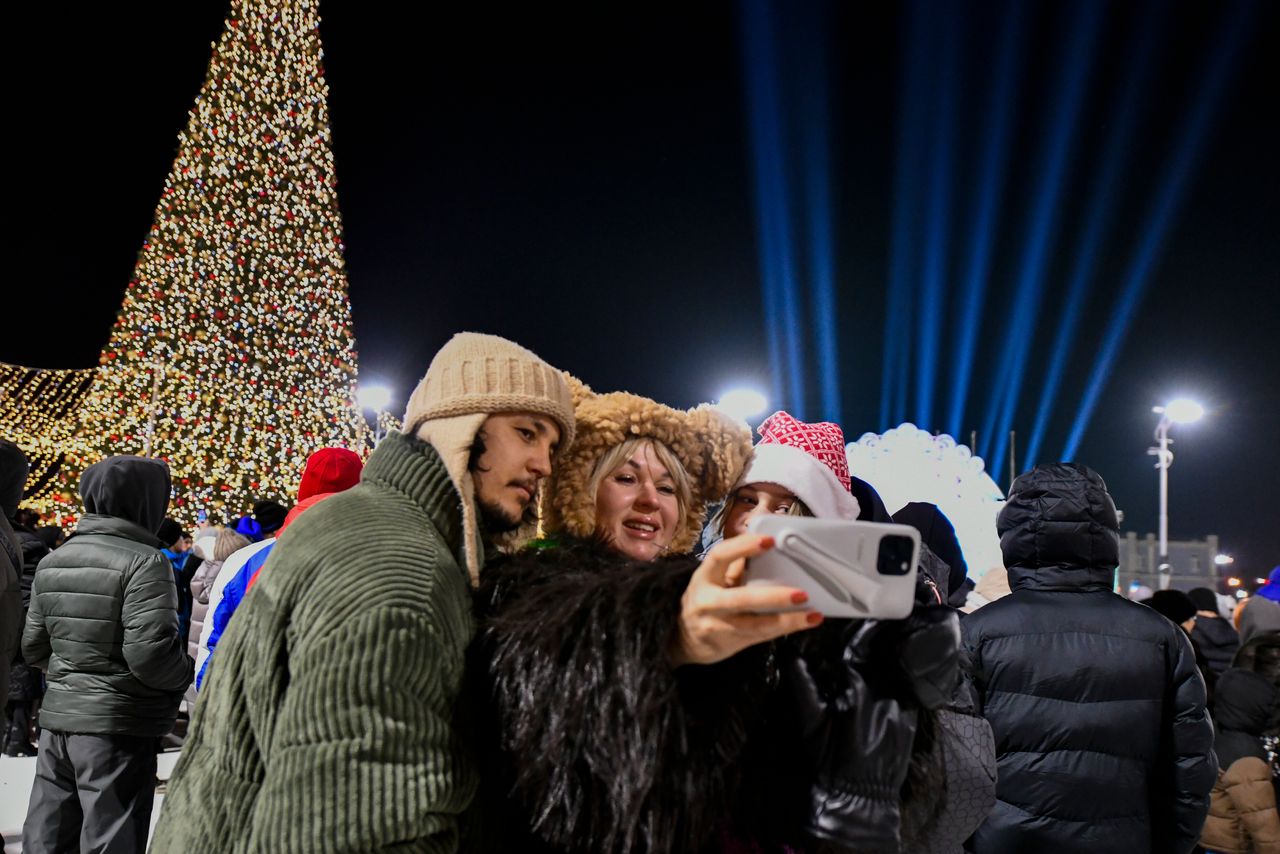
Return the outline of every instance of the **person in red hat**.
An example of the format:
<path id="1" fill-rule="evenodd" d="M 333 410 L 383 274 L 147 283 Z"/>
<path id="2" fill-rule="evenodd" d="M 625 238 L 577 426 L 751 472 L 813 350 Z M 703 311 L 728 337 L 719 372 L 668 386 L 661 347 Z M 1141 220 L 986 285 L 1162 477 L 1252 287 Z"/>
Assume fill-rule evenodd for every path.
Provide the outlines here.
<path id="1" fill-rule="evenodd" d="M 219 577 L 228 579 L 221 585 L 215 584 L 210 594 L 209 612 L 213 614 L 207 637 L 202 638 L 201 658 L 197 665 L 196 689 L 202 685 L 215 649 L 223 633 L 243 598 L 253 585 L 279 537 L 302 512 L 329 497 L 352 487 L 359 482 L 363 464 L 356 452 L 347 449 L 332 447 L 317 450 L 308 458 L 297 494 L 298 502 L 285 516 L 275 537 L 249 547 L 249 552 L 233 573 L 223 572 Z M 234 561 L 235 554 L 227 562 Z"/>

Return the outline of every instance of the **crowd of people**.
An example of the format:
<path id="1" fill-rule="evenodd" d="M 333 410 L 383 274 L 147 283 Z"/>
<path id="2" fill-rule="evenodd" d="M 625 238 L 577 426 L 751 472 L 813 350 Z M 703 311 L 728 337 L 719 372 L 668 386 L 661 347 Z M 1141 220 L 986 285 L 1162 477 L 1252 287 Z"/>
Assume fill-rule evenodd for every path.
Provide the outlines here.
<path id="1" fill-rule="evenodd" d="M 85 512 L 66 542 L 18 508 L 28 467 L 19 447 L 0 440 L 0 674 L 8 688 L 4 753 L 37 756 L 23 851 L 144 851 L 148 846 L 161 744 L 182 744 L 150 844 L 152 851 L 880 852 L 1280 852 L 1276 802 L 1280 724 L 1280 566 L 1257 595 L 1227 615 L 1212 590 L 1161 591 L 1142 604 L 1116 594 L 1118 516 L 1101 476 L 1078 463 L 1041 464 L 1014 481 L 997 523 L 1005 563 L 974 586 L 951 524 L 933 504 L 909 504 L 891 516 L 870 486 L 849 474 L 841 427 L 776 413 L 752 431 L 709 405 L 682 411 L 627 392 L 598 393 L 510 340 L 462 332 L 438 352 L 409 401 L 403 431 L 390 434 L 367 456 L 325 447 L 309 456 L 291 507 L 264 499 L 242 518 L 188 532 L 165 514 L 174 488 L 164 461 L 119 455 L 86 468 L 78 485 Z M 905 620 L 833 619 L 812 608 L 803 589 L 745 582 L 750 560 L 776 545 L 747 526 L 763 513 L 913 525 L 922 541 L 913 609 Z"/>

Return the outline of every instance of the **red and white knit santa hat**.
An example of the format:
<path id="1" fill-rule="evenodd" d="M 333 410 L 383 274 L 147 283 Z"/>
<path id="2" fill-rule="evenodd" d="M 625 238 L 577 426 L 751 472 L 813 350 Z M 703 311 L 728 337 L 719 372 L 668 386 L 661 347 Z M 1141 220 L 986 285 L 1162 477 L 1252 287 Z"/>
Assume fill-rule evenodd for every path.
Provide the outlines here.
<path id="1" fill-rule="evenodd" d="M 752 457 L 735 487 L 757 483 L 772 483 L 787 489 L 803 502 L 817 518 L 854 520 L 859 514 L 859 504 L 850 491 L 850 479 L 842 429 L 831 422 L 807 423 L 798 420 L 785 411 L 778 411 L 768 418 L 757 428 L 761 438 L 754 448 Z"/>

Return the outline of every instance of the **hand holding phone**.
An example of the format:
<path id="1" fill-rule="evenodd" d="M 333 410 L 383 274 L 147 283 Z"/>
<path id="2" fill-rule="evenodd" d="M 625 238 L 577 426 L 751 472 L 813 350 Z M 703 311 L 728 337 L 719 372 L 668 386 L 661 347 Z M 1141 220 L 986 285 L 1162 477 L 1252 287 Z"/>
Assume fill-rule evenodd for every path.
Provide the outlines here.
<path id="1" fill-rule="evenodd" d="M 746 585 L 786 585 L 808 592 L 808 607 L 832 617 L 903 619 L 912 612 L 920 547 L 919 531 L 904 525 L 785 516 L 761 516 L 748 523 L 751 532 L 774 537 L 776 547 L 747 561 Z"/>

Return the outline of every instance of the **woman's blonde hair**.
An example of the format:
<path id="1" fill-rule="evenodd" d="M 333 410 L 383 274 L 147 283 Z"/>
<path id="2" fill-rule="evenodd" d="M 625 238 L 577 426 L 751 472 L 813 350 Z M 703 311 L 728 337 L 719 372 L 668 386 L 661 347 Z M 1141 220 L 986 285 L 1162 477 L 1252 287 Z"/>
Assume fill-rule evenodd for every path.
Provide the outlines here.
<path id="1" fill-rule="evenodd" d="M 596 501 L 599 486 L 606 477 L 619 469 L 638 452 L 647 447 L 651 448 L 658 461 L 668 470 L 675 487 L 679 514 L 683 518 L 692 500 L 692 492 L 689 475 L 677 456 L 664 443 L 649 437 L 635 437 L 609 448 L 597 461 L 588 480 L 588 490 L 592 504 Z"/>
<path id="2" fill-rule="evenodd" d="M 234 552 L 250 544 L 249 540 L 231 528 L 224 527 L 219 529 L 214 545 L 212 560 L 220 562 L 225 561 Z"/>
<path id="3" fill-rule="evenodd" d="M 742 489 L 754 486 L 754 484 L 743 484 L 731 492 L 725 500 L 715 512 L 710 521 L 709 526 L 714 535 L 722 538 L 724 534 L 724 529 L 729 509 L 737 498 L 739 493 Z M 785 515 L 797 517 L 810 517 L 814 515 L 799 497 L 793 495 L 793 502 L 788 509 Z"/>

